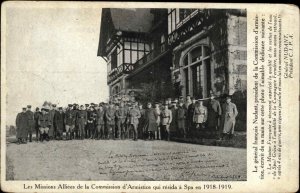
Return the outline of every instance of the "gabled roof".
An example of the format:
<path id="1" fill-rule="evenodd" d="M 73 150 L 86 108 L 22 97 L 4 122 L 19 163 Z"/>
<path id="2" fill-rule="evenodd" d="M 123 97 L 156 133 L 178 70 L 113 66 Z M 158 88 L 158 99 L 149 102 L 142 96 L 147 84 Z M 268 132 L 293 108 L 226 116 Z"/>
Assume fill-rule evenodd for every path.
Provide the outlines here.
<path id="1" fill-rule="evenodd" d="M 144 33 L 149 32 L 152 26 L 153 16 L 150 11 L 150 9 L 139 8 L 137 9 L 129 9 L 109 8 L 103 8 L 102 11 L 101 21 L 100 34 L 98 50 L 98 56 L 105 56 L 105 47 L 108 40 L 111 36 L 115 34 L 116 31 L 139 32 Z"/>

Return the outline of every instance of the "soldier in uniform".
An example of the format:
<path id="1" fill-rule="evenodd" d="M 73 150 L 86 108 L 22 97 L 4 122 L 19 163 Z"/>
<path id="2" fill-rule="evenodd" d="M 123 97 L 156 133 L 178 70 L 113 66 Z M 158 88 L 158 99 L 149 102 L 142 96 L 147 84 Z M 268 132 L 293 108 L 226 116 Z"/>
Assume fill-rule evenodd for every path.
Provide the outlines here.
<path id="1" fill-rule="evenodd" d="M 49 137 L 48 133 L 49 131 L 49 127 L 50 127 L 52 123 L 50 118 L 50 114 L 45 111 L 48 111 L 44 108 L 42 108 L 42 113 L 39 117 L 38 121 L 40 132 L 40 141 L 42 141 L 46 139 L 46 141 L 49 141 Z"/>
<path id="2" fill-rule="evenodd" d="M 185 120 L 186 120 L 187 111 L 185 107 L 184 108 L 183 100 L 179 100 L 179 105 L 177 111 L 177 122 L 179 134 L 180 137 L 182 137 L 186 138 L 186 127 L 185 123 L 186 124 Z"/>
<path id="3" fill-rule="evenodd" d="M 69 140 L 74 139 L 75 137 L 74 132 L 76 117 L 76 113 L 74 109 L 72 109 L 72 104 L 69 104 L 65 114 L 65 123 L 66 135 L 66 139 Z"/>
<path id="4" fill-rule="evenodd" d="M 17 137 L 18 142 L 17 142 L 18 144 L 22 143 L 26 143 L 26 139 L 28 134 L 28 117 L 26 113 L 26 108 L 22 108 L 22 112 L 18 113 L 18 114 L 16 118 Z"/>
<path id="5" fill-rule="evenodd" d="M 34 114 L 31 110 L 31 105 L 27 105 L 27 109 L 26 113 L 28 118 L 28 128 L 29 142 L 32 142 L 32 133 L 35 128 Z"/>
<path id="6" fill-rule="evenodd" d="M 218 137 L 220 121 L 220 116 L 221 118 L 222 112 L 221 107 L 219 101 L 215 99 L 216 98 L 212 95 L 210 98 L 210 101 L 207 109 L 208 111 L 208 115 L 209 119 L 207 121 L 207 126 L 214 134 L 215 132 L 215 136 Z"/>
<path id="7" fill-rule="evenodd" d="M 80 139 L 79 130 L 79 126 L 78 122 L 77 117 L 78 112 L 80 111 L 79 106 L 78 104 L 74 103 L 73 105 L 73 109 L 75 113 L 75 117 L 76 115 L 75 120 L 75 125 L 74 129 L 75 139 Z"/>
<path id="8" fill-rule="evenodd" d="M 115 110 L 114 105 L 111 101 L 109 104 L 108 110 L 107 108 L 106 113 L 107 126 L 108 132 L 108 138 L 111 139 L 115 139 L 115 117 L 116 113 Z"/>
<path id="9" fill-rule="evenodd" d="M 61 140 L 62 140 L 63 131 L 64 127 L 65 115 L 63 112 L 63 108 L 61 107 L 59 107 L 59 111 L 56 112 L 54 118 L 54 122 L 56 129 L 56 139 Z"/>
<path id="10" fill-rule="evenodd" d="M 85 108 L 87 113 L 87 118 L 89 119 L 90 118 L 92 113 L 91 108 L 92 107 L 88 104 L 85 104 Z M 88 124 L 86 124 L 84 130 L 84 134 L 85 138 L 89 138 L 90 134 L 89 127 L 88 129 Z"/>
<path id="11" fill-rule="evenodd" d="M 117 123 L 118 135 L 119 139 L 124 139 L 127 131 L 126 130 L 126 120 L 128 112 L 127 112 L 128 110 L 124 107 L 124 103 L 122 102 L 121 101 L 119 109 L 116 111 Z"/>
<path id="12" fill-rule="evenodd" d="M 38 107 L 37 107 L 35 112 L 34 113 L 35 126 L 36 134 L 36 141 L 39 141 L 40 138 L 39 133 L 39 128 L 38 121 L 39 117 L 41 114 L 41 113 Z"/>
<path id="13" fill-rule="evenodd" d="M 81 104 L 80 109 L 77 113 L 77 119 L 78 125 L 79 137 L 82 141 L 83 140 L 85 136 L 85 126 L 87 123 L 87 113 L 84 109 L 84 106 L 82 105 Z"/>
<path id="14" fill-rule="evenodd" d="M 170 111 L 171 109 L 172 115 L 172 120 L 173 120 L 170 125 L 170 135 L 174 136 L 175 134 L 176 136 L 177 128 L 177 103 L 175 99 L 173 102 L 172 100 Z"/>
<path id="15" fill-rule="evenodd" d="M 223 122 L 224 124 L 223 129 L 223 133 L 222 140 L 225 135 L 225 137 L 227 136 L 230 138 L 232 138 L 233 133 L 234 135 L 234 130 L 236 118 L 237 114 L 238 116 L 238 111 L 235 104 L 231 102 L 231 97 L 229 94 L 226 98 L 226 102 L 224 103 L 222 107 L 223 107 L 223 112 L 224 112 L 222 116 Z"/>
<path id="16" fill-rule="evenodd" d="M 138 106 L 138 110 L 140 111 L 140 115 L 138 127 L 138 138 L 143 139 L 147 137 L 149 137 L 148 134 L 147 132 L 146 134 L 145 125 L 145 109 L 144 109 L 142 104 L 140 104 L 136 103 L 136 106 Z"/>
<path id="17" fill-rule="evenodd" d="M 196 104 L 195 105 L 196 101 L 195 98 L 191 98 L 192 103 L 188 106 L 187 111 L 187 133 L 188 135 L 192 135 L 192 134 L 194 131 L 194 124 L 193 119 L 195 106 Z"/>
<path id="18" fill-rule="evenodd" d="M 99 141 L 100 137 L 102 139 L 104 139 L 104 129 L 105 123 L 104 121 L 105 111 L 103 107 L 103 104 L 100 104 L 99 106 L 99 110 L 98 108 L 96 112 L 97 116 L 96 114 L 97 119 L 96 117 L 97 131 L 97 138 Z"/>
<path id="19" fill-rule="evenodd" d="M 87 119 L 87 123 L 86 127 L 88 132 L 88 135 L 89 139 L 93 139 L 95 131 L 95 120 L 94 109 L 92 106 L 90 109 L 90 112 L 88 116 L 90 116 Z"/>
<path id="20" fill-rule="evenodd" d="M 164 134 L 164 138 L 169 141 L 170 139 L 170 132 L 169 128 L 172 121 L 172 114 L 171 110 L 168 109 L 168 103 L 165 103 L 164 106 L 163 110 L 161 112 L 161 123 Z"/>
<path id="21" fill-rule="evenodd" d="M 201 131 L 202 133 L 204 128 L 205 130 L 205 125 L 207 118 L 207 109 L 204 105 L 203 107 L 203 100 L 202 102 L 201 100 L 196 102 L 196 106 L 195 106 L 193 119 L 195 126 L 195 135 L 198 136 L 199 136 Z"/>
<path id="22" fill-rule="evenodd" d="M 153 106 L 152 105 L 149 101 L 147 104 L 147 109 L 145 111 L 145 123 L 143 131 L 148 132 L 148 139 L 151 140 L 155 139 L 155 133 L 157 130 L 157 118 L 158 114 L 157 114 L 155 109 L 151 107 Z"/>
<path id="23" fill-rule="evenodd" d="M 155 132 L 155 139 L 161 140 L 161 129 L 160 131 L 161 125 L 161 113 L 160 106 L 158 102 L 156 102 L 155 105 L 156 122 L 156 128 L 157 128 Z"/>
<path id="24" fill-rule="evenodd" d="M 50 107 L 49 115 L 50 119 L 50 123 L 49 132 L 48 134 L 50 139 L 53 139 L 55 136 L 55 131 L 54 118 L 56 111 L 56 104 L 52 104 L 52 107 Z"/>
<path id="25" fill-rule="evenodd" d="M 133 106 L 134 107 L 130 109 L 129 114 L 130 127 L 132 128 L 133 132 L 133 140 L 137 140 L 138 136 L 138 129 L 139 119 L 141 116 L 140 111 L 136 103 L 134 103 Z"/>

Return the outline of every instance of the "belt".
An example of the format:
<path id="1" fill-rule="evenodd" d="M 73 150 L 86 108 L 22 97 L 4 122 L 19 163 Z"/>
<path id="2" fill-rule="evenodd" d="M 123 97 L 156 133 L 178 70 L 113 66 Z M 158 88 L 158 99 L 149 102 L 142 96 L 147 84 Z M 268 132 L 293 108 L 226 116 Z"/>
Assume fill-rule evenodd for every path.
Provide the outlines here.
<path id="1" fill-rule="evenodd" d="M 171 116 L 165 116 L 167 117 L 162 117 L 165 118 L 169 118 Z"/>

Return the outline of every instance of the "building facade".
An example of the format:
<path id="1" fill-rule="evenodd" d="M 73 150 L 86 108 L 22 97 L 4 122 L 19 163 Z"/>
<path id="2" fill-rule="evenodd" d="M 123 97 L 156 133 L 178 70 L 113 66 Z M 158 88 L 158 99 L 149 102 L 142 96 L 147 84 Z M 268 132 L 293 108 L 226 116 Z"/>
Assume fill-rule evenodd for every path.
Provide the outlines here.
<path id="1" fill-rule="evenodd" d="M 213 94 L 219 96 L 238 93 L 239 97 L 246 97 L 247 55 L 247 39 L 246 10 L 216 9 L 107 9 L 102 10 L 100 37 L 98 55 L 104 58 L 107 62 L 108 74 L 107 78 L 111 97 L 119 97 L 125 95 L 133 96 L 148 97 L 153 100 L 160 100 L 166 97 L 172 98 L 189 95 L 199 98 L 206 98 Z"/>

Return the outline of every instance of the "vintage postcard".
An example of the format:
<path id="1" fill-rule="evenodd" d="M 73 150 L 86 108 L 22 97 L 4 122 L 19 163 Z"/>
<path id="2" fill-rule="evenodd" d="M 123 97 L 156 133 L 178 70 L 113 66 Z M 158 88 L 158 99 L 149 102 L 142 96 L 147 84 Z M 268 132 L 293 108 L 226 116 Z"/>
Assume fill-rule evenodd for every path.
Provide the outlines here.
<path id="1" fill-rule="evenodd" d="M 5 192 L 254 192 L 297 192 L 299 185 L 299 8 L 293 5 L 273 4 L 220 4 L 198 3 L 70 2 L 7 1 L 2 4 L 1 13 L 1 190 Z"/>

